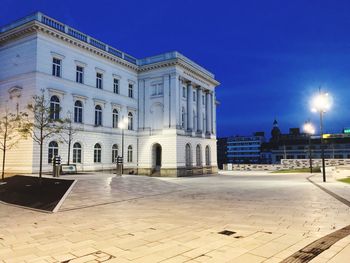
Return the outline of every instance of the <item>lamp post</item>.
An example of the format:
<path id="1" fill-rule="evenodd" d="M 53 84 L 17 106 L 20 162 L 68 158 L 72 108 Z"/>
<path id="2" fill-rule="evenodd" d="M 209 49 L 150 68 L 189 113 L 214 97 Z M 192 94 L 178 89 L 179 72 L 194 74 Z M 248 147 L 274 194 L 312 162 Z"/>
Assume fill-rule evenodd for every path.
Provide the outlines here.
<path id="1" fill-rule="evenodd" d="M 121 155 L 122 159 L 121 170 L 121 174 L 123 174 L 124 158 L 124 129 L 127 127 L 128 123 L 128 118 L 122 117 L 121 121 L 118 123 L 118 127 L 121 129 L 122 133 L 122 151 Z"/>
<path id="2" fill-rule="evenodd" d="M 311 135 L 315 134 L 315 129 L 313 125 L 310 121 L 306 121 L 303 127 L 304 132 L 308 135 L 309 153 L 309 161 L 310 173 L 312 173 L 313 172 L 312 167 L 312 159 L 311 142 Z"/>
<path id="3" fill-rule="evenodd" d="M 319 88 L 319 93 L 314 96 L 311 101 L 311 111 L 316 112 L 318 112 L 320 117 L 320 126 L 321 146 L 321 156 L 322 160 L 323 178 L 323 182 L 326 182 L 325 161 L 324 154 L 324 150 L 323 129 L 323 119 L 324 113 L 328 111 L 331 107 L 332 101 L 331 96 L 327 93 L 321 91 L 321 88 Z"/>

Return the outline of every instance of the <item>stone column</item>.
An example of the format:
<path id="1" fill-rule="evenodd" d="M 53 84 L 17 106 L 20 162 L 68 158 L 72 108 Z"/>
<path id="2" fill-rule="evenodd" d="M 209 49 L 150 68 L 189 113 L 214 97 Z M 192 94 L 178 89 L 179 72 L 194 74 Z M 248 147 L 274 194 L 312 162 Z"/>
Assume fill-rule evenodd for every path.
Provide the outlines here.
<path id="1" fill-rule="evenodd" d="M 170 75 L 164 75 L 163 78 L 163 106 L 164 104 L 163 111 L 163 128 L 170 128 L 170 116 L 169 114 L 171 109 L 170 98 Z"/>
<path id="2" fill-rule="evenodd" d="M 213 134 L 216 134 L 216 94 L 214 93 L 211 95 L 213 96 L 212 105 L 213 111 L 212 109 L 213 115 L 213 121 L 212 119 L 213 126 L 211 127 L 213 127 L 212 131 L 213 129 Z"/>
<path id="3" fill-rule="evenodd" d="M 191 82 L 188 82 L 187 87 L 187 129 L 188 131 L 192 131 L 193 129 L 193 93 L 193 87 Z"/>
<path id="4" fill-rule="evenodd" d="M 200 133 L 202 133 L 203 122 L 202 117 L 203 113 L 202 108 L 202 89 L 199 87 L 198 86 L 197 93 L 197 131 L 195 132 Z"/>
<path id="5" fill-rule="evenodd" d="M 206 94 L 206 134 L 210 134 L 212 129 L 211 128 L 211 101 L 210 94 L 209 90 Z"/>

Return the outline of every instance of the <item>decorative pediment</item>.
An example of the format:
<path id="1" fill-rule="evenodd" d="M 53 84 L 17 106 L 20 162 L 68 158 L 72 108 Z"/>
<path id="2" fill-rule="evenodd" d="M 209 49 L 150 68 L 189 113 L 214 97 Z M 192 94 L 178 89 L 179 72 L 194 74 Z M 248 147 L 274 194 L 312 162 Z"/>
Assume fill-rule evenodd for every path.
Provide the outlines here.
<path id="1" fill-rule="evenodd" d="M 66 93 L 63 91 L 53 88 L 47 88 L 50 97 L 54 95 L 61 97 L 63 97 Z"/>

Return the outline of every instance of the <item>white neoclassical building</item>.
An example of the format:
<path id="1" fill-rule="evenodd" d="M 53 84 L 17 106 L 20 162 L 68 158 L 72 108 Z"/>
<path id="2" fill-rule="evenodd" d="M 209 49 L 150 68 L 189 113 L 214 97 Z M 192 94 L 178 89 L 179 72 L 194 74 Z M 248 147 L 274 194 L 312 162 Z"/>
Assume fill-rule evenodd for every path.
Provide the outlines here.
<path id="1" fill-rule="evenodd" d="M 219 84 L 213 74 L 176 51 L 142 59 L 137 59 L 71 27 L 38 12 L 0 28 L 0 108 L 2 112 L 5 107 L 15 110 L 24 110 L 34 94 L 39 94 L 43 88 L 52 107 L 61 107 L 61 112 L 53 114 L 52 118 L 72 117 L 75 127 L 79 129 L 73 140 L 70 156 L 70 162 L 75 163 L 80 171 L 111 169 L 116 156 L 123 156 L 126 172 L 138 174 L 170 176 L 182 176 L 194 174 L 211 173 L 217 171 L 216 142 L 216 110 L 215 87 Z M 39 167 L 39 147 L 32 139 L 22 141 L 8 153 L 6 169 L 9 172 L 37 172 Z M 51 170 L 51 159 L 53 155 L 60 155 L 64 164 L 68 157 L 68 146 L 57 135 L 47 140 L 44 149 L 44 170 Z M 123 133 L 119 123 L 126 121 L 126 126 Z M 122 148 L 122 134 L 124 134 L 124 143 Z"/>

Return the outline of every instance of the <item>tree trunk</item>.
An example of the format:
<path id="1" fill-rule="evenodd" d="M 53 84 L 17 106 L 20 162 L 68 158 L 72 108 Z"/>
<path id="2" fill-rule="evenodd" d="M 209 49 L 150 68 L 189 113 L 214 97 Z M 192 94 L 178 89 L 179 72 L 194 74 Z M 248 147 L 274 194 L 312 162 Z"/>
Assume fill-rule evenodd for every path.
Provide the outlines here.
<path id="1" fill-rule="evenodd" d="M 42 175 L 42 163 L 43 147 L 43 142 L 41 139 L 40 146 L 40 151 L 39 166 L 39 177 L 41 181 Z"/>
<path id="2" fill-rule="evenodd" d="M 4 147 L 3 151 L 3 155 L 2 170 L 2 180 L 6 179 L 5 178 L 4 173 L 5 166 L 5 162 L 6 148 Z"/>
<path id="3" fill-rule="evenodd" d="M 70 152 L 71 144 L 71 140 L 69 137 L 68 148 L 68 159 L 67 163 L 69 166 L 70 162 Z"/>

